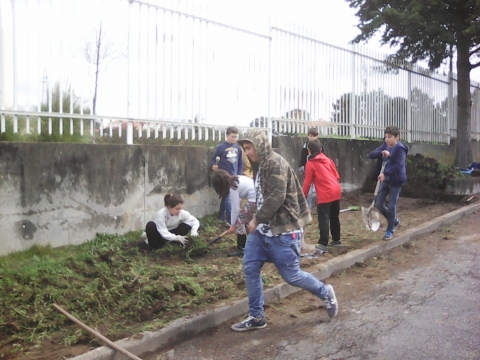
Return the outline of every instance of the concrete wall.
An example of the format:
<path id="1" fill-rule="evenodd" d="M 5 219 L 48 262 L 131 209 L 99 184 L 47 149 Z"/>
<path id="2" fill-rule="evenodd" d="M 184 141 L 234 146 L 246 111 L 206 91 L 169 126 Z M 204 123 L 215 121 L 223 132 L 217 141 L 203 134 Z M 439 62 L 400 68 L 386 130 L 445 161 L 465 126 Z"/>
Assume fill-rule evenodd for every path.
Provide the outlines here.
<path id="1" fill-rule="evenodd" d="M 453 164 L 455 156 L 455 144 L 453 139 L 452 143 L 448 145 L 444 144 L 428 144 L 424 143 L 414 144 L 407 144 L 410 148 L 409 154 L 413 155 L 417 154 L 421 154 L 424 156 L 433 158 L 442 163 L 447 164 Z M 480 161 L 480 142 L 472 141 L 471 144 L 472 145 L 473 161 L 478 162 Z"/>
<path id="2" fill-rule="evenodd" d="M 181 193 L 186 202 L 184 206 L 198 218 L 218 210 L 218 197 L 209 184 L 209 162 L 214 149 L 210 147 L 198 147 L 139 145 L 102 145 L 51 143 L 18 143 L 0 142 L 0 255 L 26 249 L 35 244 L 58 246 L 69 244 L 77 244 L 93 239 L 96 232 L 119 233 L 142 229 L 147 221 L 153 219 L 156 212 L 163 204 L 163 195 L 173 192 Z M 368 153 L 381 143 L 371 141 L 332 139 L 321 139 L 324 144 L 326 154 L 334 160 L 340 174 L 344 196 L 360 190 L 372 173 L 374 162 L 368 159 Z M 273 147 L 297 169 L 302 145 L 306 138 L 281 136 L 274 139 Z M 454 145 L 410 144 L 411 154 L 420 153 L 446 163 L 453 163 Z M 480 159 L 480 145 L 473 141 L 474 160 Z"/>
<path id="3" fill-rule="evenodd" d="M 217 210 L 218 199 L 209 183 L 208 162 L 214 149 L 206 147 L 156 146 L 99 145 L 52 143 L 16 143 L 0 142 L 0 254 L 27 249 L 34 244 L 58 246 L 69 244 L 78 244 L 94 238 L 96 232 L 122 233 L 142 229 L 147 221 L 154 218 L 156 211 L 163 206 L 163 198 L 166 193 L 175 192 L 181 193 L 185 201 L 185 207 L 194 214 L 201 217 Z"/>

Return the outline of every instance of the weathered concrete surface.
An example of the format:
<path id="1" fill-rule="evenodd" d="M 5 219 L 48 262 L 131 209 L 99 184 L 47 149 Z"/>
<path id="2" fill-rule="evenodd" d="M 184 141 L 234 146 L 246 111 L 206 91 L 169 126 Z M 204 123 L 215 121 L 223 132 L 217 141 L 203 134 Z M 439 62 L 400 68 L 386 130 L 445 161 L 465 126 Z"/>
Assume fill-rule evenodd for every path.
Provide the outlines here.
<path id="1" fill-rule="evenodd" d="M 480 177 L 468 177 L 464 179 L 451 179 L 447 180 L 445 192 L 452 195 L 471 195 L 475 194 L 480 193 Z"/>
<path id="2" fill-rule="evenodd" d="M 93 238 L 96 232 L 119 233 L 142 229 L 147 220 L 153 219 L 156 211 L 163 206 L 163 196 L 174 191 L 183 195 L 186 208 L 198 217 L 213 213 L 218 209 L 218 198 L 209 184 L 209 161 L 213 153 L 213 147 L 136 145 L 102 145 L 55 143 L 20 143 L 0 142 L 0 255 L 29 248 L 34 244 L 58 246 L 69 244 L 78 244 Z M 374 162 L 368 159 L 368 153 L 382 142 L 377 141 L 334 139 L 322 139 L 326 154 L 334 160 L 340 174 L 344 196 L 361 190 L 373 170 Z M 279 136 L 272 143 L 279 153 L 286 158 L 294 169 L 298 167 L 301 148 L 306 138 Z M 451 163 L 450 159 L 444 159 L 444 154 L 453 153 L 453 145 L 410 144 L 412 154 L 418 153 Z M 474 158 L 480 158 L 480 144 L 472 142 Z M 477 188 L 462 190 L 468 194 L 478 192 Z"/>
<path id="3" fill-rule="evenodd" d="M 57 246 L 82 243 L 93 238 L 97 232 L 122 233 L 143 228 L 147 220 L 153 219 L 156 212 L 162 205 L 165 194 L 173 192 L 181 193 L 185 200 L 188 210 L 200 217 L 213 212 L 217 209 L 218 198 L 209 185 L 207 162 L 214 150 L 208 147 L 154 146 L 99 145 L 56 143 L 18 143 L 0 142 L 0 255 L 26 249 L 35 244 Z"/>
<path id="4" fill-rule="evenodd" d="M 455 139 L 451 139 L 451 144 L 437 144 L 417 143 L 407 144 L 410 149 L 409 154 L 413 155 L 418 154 L 428 157 L 436 159 L 436 160 L 445 164 L 453 164 L 455 156 Z M 471 142 L 473 157 L 473 161 L 480 162 L 480 142 L 476 141 Z"/>

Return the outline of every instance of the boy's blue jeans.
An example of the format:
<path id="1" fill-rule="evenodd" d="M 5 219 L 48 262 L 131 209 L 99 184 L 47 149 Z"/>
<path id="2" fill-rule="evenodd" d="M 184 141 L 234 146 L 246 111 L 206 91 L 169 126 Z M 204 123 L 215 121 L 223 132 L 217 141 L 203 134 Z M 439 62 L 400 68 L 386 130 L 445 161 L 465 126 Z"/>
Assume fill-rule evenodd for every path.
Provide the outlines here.
<path id="1" fill-rule="evenodd" d="M 393 231 L 394 226 L 396 219 L 396 205 L 399 197 L 400 191 L 402 186 L 392 186 L 387 182 L 385 181 L 381 183 L 377 196 L 375 205 L 380 212 L 388 221 L 388 225 L 386 231 Z M 385 204 L 387 195 L 389 195 L 388 208 Z"/>
<path id="2" fill-rule="evenodd" d="M 231 219 L 231 203 L 230 196 L 229 194 L 227 195 L 222 197 L 221 199 L 219 212 L 218 217 L 219 219 L 228 222 L 230 225 Z"/>
<path id="3" fill-rule="evenodd" d="M 254 233 L 249 234 L 244 251 L 243 264 L 246 286 L 248 295 L 250 316 L 257 318 L 264 315 L 264 305 L 263 284 L 261 274 L 261 269 L 265 262 L 273 262 L 283 279 L 291 285 L 305 289 L 321 299 L 325 298 L 327 291 L 323 283 L 309 273 L 301 270 L 300 265 L 300 255 L 301 241 L 300 234 L 293 234 L 270 237 L 264 236 L 257 229 Z"/>

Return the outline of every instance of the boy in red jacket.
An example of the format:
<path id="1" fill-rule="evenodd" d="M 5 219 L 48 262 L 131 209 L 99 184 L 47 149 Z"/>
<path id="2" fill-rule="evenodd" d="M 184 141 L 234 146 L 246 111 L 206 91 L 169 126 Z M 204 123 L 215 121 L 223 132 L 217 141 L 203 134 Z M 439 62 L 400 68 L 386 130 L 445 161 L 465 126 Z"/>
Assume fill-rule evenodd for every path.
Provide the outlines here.
<path id="1" fill-rule="evenodd" d="M 342 244 L 340 238 L 340 226 L 339 215 L 340 209 L 341 189 L 339 181 L 340 178 L 335 166 L 334 162 L 323 153 L 323 147 L 319 139 L 308 142 L 308 151 L 310 155 L 305 167 L 305 177 L 302 189 L 305 196 L 307 196 L 312 183 L 314 184 L 317 196 L 317 212 L 320 234 L 320 238 L 316 247 L 318 253 L 322 254 L 328 252 L 329 231 L 332 236 L 331 246 L 339 246 Z"/>

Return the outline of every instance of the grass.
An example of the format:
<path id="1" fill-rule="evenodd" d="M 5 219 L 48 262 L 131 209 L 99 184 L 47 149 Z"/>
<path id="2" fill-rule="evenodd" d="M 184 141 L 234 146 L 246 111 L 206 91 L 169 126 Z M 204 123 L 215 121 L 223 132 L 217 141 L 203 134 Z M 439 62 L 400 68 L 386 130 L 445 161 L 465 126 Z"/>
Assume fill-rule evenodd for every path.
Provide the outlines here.
<path id="1" fill-rule="evenodd" d="M 145 330 L 157 330 L 171 321 L 200 310 L 219 300 L 245 295 L 241 261 L 237 258 L 225 258 L 224 255 L 234 243 L 232 239 L 224 238 L 212 247 L 207 247 L 208 241 L 223 231 L 216 224 L 215 215 L 201 219 L 205 227 L 199 238 L 191 239 L 185 248 L 173 244 L 152 252 L 146 250 L 144 244 L 139 240 L 141 231 L 131 232 L 123 235 L 99 234 L 92 240 L 81 245 L 55 248 L 48 246 L 34 246 L 26 251 L 14 253 L 0 258 L 0 357 L 32 351 L 47 341 L 66 346 L 82 344 L 101 345 L 96 339 L 73 323 L 52 307 L 54 302 L 92 328 L 103 328 L 102 334 L 114 340 Z M 278 274 L 264 274 L 265 284 L 273 284 Z"/>

